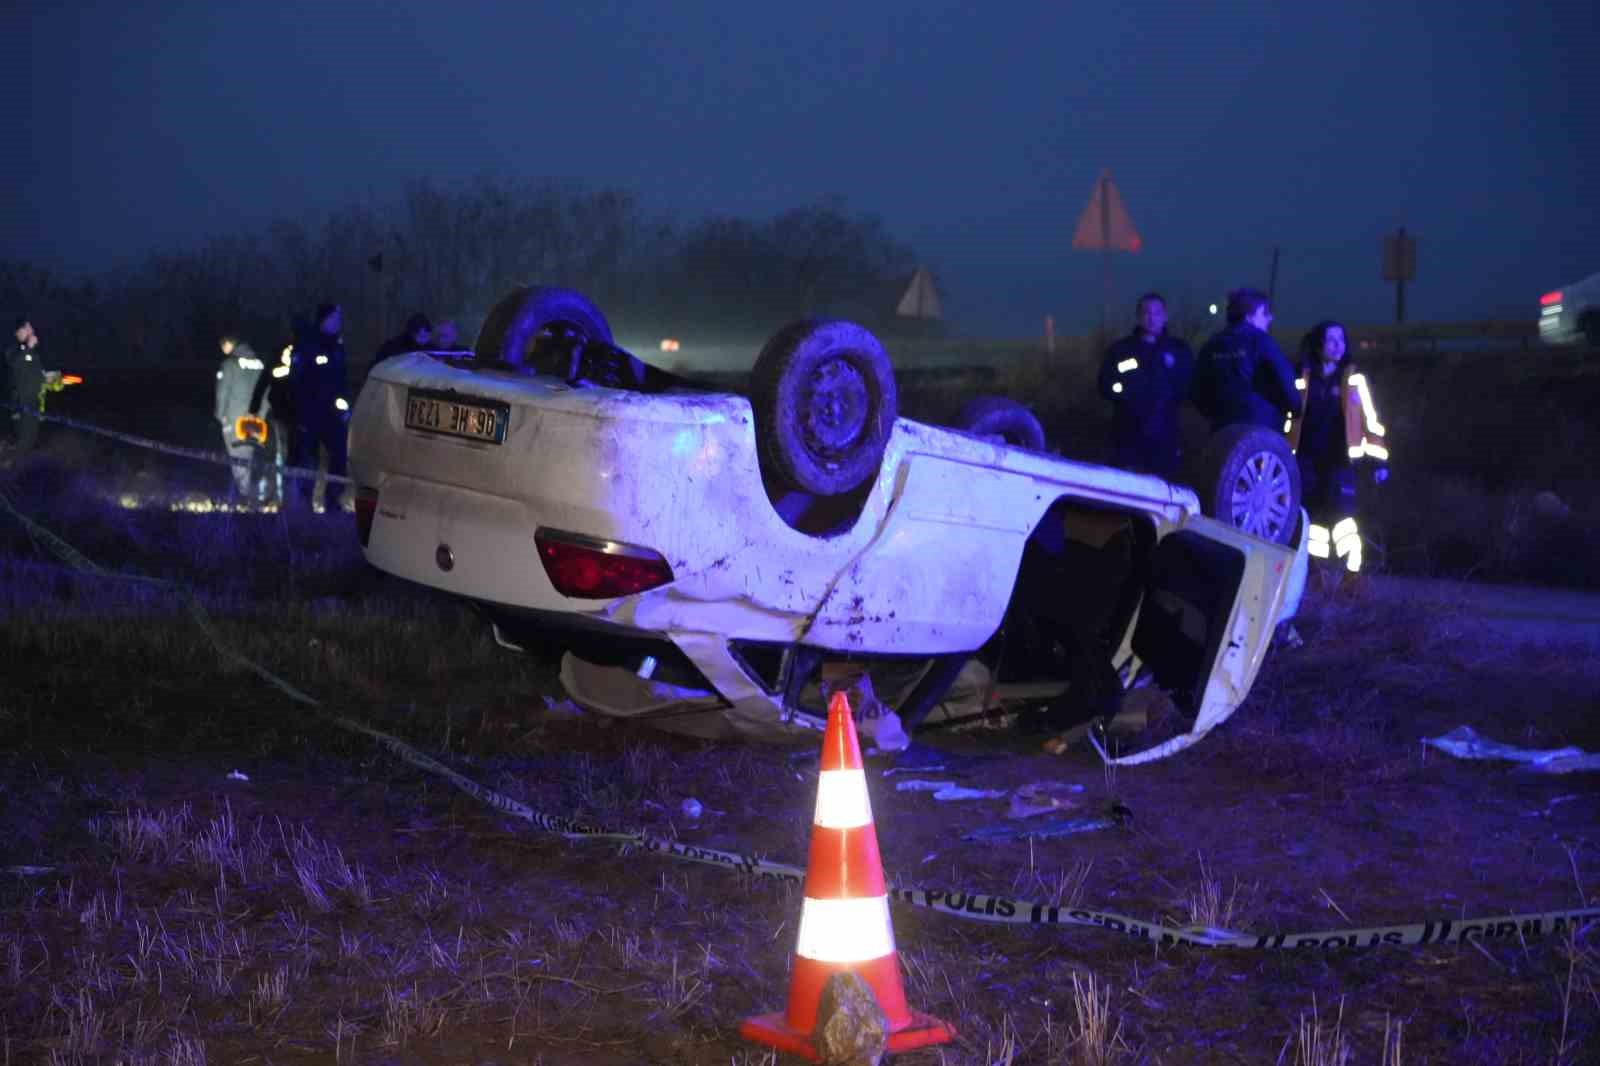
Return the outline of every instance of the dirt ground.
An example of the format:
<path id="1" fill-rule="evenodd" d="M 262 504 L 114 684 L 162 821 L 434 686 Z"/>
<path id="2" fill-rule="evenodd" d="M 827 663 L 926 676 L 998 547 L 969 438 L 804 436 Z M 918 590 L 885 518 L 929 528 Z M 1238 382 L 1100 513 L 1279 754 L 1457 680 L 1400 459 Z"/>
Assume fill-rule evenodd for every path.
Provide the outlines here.
<path id="1" fill-rule="evenodd" d="M 4 513 L 0 517 L 0 1048 L 0 1063 L 764 1063 L 774 1058 L 737 1038 L 741 1018 L 782 1007 L 801 896 L 796 886 L 531 830 L 299 706 L 217 651 L 171 591 L 75 574 Z M 1405 598 L 1377 577 L 1355 596 L 1313 586 L 1298 626 L 1306 645 L 1273 650 L 1247 704 L 1199 747 L 1156 765 L 1108 770 L 1087 746 L 1054 757 L 1017 731 L 925 732 L 899 757 L 869 758 L 868 781 L 884 862 L 894 884 L 1100 911 L 1178 927 L 1210 926 L 1266 935 L 1600 906 L 1600 792 L 1595 774 L 1543 775 L 1504 762 L 1460 761 L 1420 743 L 1462 724 L 1508 744 L 1600 750 L 1600 656 L 1584 644 L 1517 640 L 1452 608 Z M 0 484 L 10 501 L 97 561 L 190 583 L 221 640 L 339 712 L 399 737 L 473 779 L 542 811 L 804 865 L 816 786 L 815 751 L 696 743 L 575 713 L 547 668 L 494 647 L 471 614 L 364 570 L 346 517 L 124 514 L 92 499 L 93 475 L 7 471 Z M 1247 950 L 1150 943 L 1093 927 L 986 924 L 896 903 L 893 924 L 910 1003 L 955 1025 L 955 1045 L 899 1056 L 904 1063 L 1600 1063 L 1600 928 L 1412 947 Z M 1126 806 L 1124 826 L 1057 838 L 967 842 L 974 829 L 1036 824 L 1007 817 L 1011 792 L 1041 782 L 1083 786 L 1067 816 Z M 911 776 L 1008 794 L 949 803 L 895 786 Z M 1174 725 L 1159 713 L 1125 746 L 1140 747 Z"/>

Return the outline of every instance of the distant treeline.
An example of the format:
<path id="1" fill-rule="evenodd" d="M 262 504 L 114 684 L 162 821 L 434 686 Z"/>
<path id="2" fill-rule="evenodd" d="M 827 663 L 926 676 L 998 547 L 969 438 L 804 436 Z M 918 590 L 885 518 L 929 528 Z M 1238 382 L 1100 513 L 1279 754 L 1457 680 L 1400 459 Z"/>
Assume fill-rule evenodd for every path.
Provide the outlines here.
<path id="1" fill-rule="evenodd" d="M 31 314 L 56 356 L 85 364 L 213 359 L 219 335 L 232 330 L 267 351 L 289 338 L 291 322 L 324 301 L 342 304 L 351 356 L 361 360 L 414 311 L 457 320 L 468 343 L 495 300 L 515 286 L 532 282 L 576 287 L 594 298 L 619 330 L 629 325 L 691 334 L 713 328 L 724 334 L 756 336 L 806 314 L 839 315 L 888 332 L 911 324 L 894 322 L 894 307 L 916 264 L 912 249 L 893 238 L 875 216 L 852 214 L 837 197 L 786 211 L 766 221 L 717 216 L 690 225 L 650 214 L 626 191 L 484 177 L 455 187 L 416 181 L 392 204 L 348 206 L 311 221 L 279 220 L 256 232 L 217 236 L 196 249 L 156 254 L 129 269 L 87 279 L 67 279 L 26 262 L 0 261 L 0 311 Z"/>

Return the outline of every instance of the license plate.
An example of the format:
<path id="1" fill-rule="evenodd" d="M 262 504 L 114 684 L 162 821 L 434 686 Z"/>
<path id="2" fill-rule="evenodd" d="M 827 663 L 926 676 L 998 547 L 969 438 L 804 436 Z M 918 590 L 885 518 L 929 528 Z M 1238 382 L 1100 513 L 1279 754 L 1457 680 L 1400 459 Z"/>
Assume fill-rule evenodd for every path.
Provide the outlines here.
<path id="1" fill-rule="evenodd" d="M 509 419 L 509 408 L 507 404 L 414 389 L 408 391 L 404 425 L 410 429 L 496 444 L 504 443 Z"/>

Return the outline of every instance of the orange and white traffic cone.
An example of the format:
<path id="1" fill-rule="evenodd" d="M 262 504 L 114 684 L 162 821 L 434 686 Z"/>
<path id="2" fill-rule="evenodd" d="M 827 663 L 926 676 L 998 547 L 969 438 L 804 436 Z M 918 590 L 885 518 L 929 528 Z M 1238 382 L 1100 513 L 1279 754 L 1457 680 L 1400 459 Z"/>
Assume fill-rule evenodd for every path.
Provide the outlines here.
<path id="1" fill-rule="evenodd" d="M 743 1038 L 817 1061 L 819 1057 L 814 1038 L 819 1006 L 827 979 L 839 972 L 854 971 L 872 991 L 886 1022 L 888 1052 L 900 1052 L 954 1040 L 955 1032 L 946 1022 L 908 1009 L 896 952 L 885 883 L 858 741 L 848 700 L 841 691 L 832 697 L 821 756 L 817 799 L 801 915 L 786 1012 L 750 1017 L 739 1026 Z"/>

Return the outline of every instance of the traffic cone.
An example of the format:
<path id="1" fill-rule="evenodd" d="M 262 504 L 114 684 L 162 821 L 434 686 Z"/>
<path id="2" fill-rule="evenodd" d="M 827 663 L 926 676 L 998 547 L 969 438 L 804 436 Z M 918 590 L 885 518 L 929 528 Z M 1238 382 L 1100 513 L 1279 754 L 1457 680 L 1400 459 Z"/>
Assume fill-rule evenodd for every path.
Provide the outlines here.
<path id="1" fill-rule="evenodd" d="M 887 894 L 859 746 L 848 700 L 841 691 L 831 698 L 821 757 L 818 790 L 803 901 L 786 1012 L 754 1016 L 741 1023 L 740 1034 L 749 1040 L 816 1061 L 820 1058 L 814 1039 L 819 1005 L 826 982 L 833 974 L 851 970 L 865 980 L 886 1020 L 886 1051 L 899 1052 L 952 1041 L 956 1032 L 944 1022 L 907 1008 L 889 914 Z"/>

